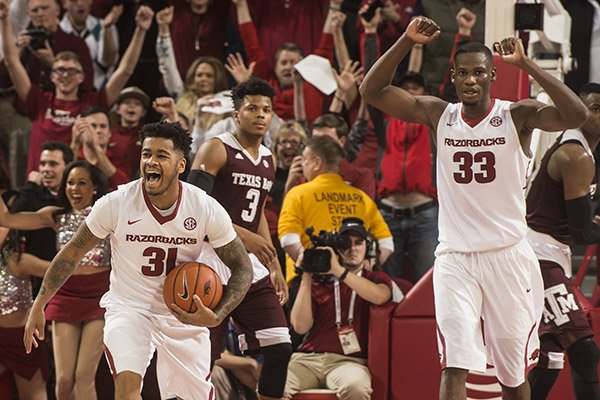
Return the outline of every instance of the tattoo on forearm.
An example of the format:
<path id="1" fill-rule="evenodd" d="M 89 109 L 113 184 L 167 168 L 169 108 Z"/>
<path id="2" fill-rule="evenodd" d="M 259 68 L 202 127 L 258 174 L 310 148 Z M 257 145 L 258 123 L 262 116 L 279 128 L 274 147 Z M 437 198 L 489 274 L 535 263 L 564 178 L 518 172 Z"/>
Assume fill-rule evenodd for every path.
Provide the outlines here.
<path id="1" fill-rule="evenodd" d="M 232 311 L 233 311 L 242 300 L 251 284 L 253 275 L 253 270 L 251 262 L 247 252 L 238 236 L 231 243 L 219 248 L 215 248 L 215 252 L 219 257 L 230 269 L 232 273 L 222 298 L 219 304 L 214 311 L 220 321 L 227 316 Z"/>
<path id="2" fill-rule="evenodd" d="M 57 255 L 52 262 L 44 278 L 40 291 L 39 296 L 53 295 L 66 281 L 73 273 L 79 261 L 83 256 L 87 252 L 97 243 L 99 239 L 93 235 L 84 222 L 73 237 Z"/>

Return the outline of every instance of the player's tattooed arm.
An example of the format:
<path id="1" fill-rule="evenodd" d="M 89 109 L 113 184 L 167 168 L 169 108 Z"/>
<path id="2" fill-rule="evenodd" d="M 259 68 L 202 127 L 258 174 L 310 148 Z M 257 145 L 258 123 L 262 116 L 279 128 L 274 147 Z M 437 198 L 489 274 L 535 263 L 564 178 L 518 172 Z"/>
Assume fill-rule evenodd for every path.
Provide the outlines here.
<path id="1" fill-rule="evenodd" d="M 253 274 L 253 270 L 251 262 L 247 252 L 240 238 L 236 236 L 234 240 L 227 245 L 214 249 L 219 258 L 231 269 L 231 276 L 219 304 L 214 311 L 220 323 L 230 312 L 234 310 L 244 297 L 252 282 Z"/>
<path id="2" fill-rule="evenodd" d="M 53 260 L 45 276 L 36 302 L 41 301 L 44 306 L 55 293 L 73 273 L 78 263 L 85 254 L 95 246 L 100 239 L 93 235 L 84 222 L 70 241 L 60 251 Z"/>

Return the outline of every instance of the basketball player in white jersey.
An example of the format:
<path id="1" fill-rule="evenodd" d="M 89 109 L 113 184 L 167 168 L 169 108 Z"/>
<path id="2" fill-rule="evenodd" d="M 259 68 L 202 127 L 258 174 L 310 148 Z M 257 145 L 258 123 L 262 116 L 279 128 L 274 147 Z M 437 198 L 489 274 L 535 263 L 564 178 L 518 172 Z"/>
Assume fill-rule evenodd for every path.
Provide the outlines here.
<path id="1" fill-rule="evenodd" d="M 490 85 L 496 78 L 491 51 L 480 43 L 470 43 L 458 49 L 454 58 L 451 78 L 461 103 L 451 104 L 432 96 L 416 96 L 390 83 L 397 66 L 416 43 L 428 44 L 441 34 L 439 26 L 429 18 L 419 17 L 412 21 L 404 34 L 378 61 L 367 74 L 360 89 L 366 101 L 394 117 L 410 122 L 428 124 L 436 141 L 439 200 L 439 240 L 434 271 L 434 289 L 439 352 L 443 371 L 439 399 L 466 399 L 466 376 L 469 369 L 485 371 L 486 362 L 495 366 L 498 379 L 502 385 L 503 399 L 529 399 L 529 388 L 525 379 L 527 370 L 536 362 L 539 349 L 537 330 L 543 303 L 543 286 L 535 255 L 526 240 L 525 203 L 524 190 L 531 132 L 536 127 L 548 132 L 580 127 L 587 119 L 587 110 L 579 98 L 562 83 L 540 68 L 524 54 L 520 39 L 508 38 L 494 45 L 504 61 L 523 70 L 539 83 L 550 96 L 555 105 L 551 106 L 529 99 L 513 103 L 490 98 Z"/>
<path id="2" fill-rule="evenodd" d="M 140 393 L 143 376 L 155 350 L 158 349 L 157 375 L 162 398 L 213 399 L 214 390 L 210 382 L 210 345 L 208 327 L 217 326 L 242 300 L 252 281 L 252 268 L 246 250 L 234 230 L 227 212 L 213 199 L 200 189 L 179 181 L 178 177 L 184 170 L 191 140 L 187 132 L 177 124 L 157 123 L 147 125 L 142 129 L 141 178 L 125 185 L 97 201 L 89 215 L 76 234 L 55 257 L 45 277 L 26 324 L 24 340 L 27 353 L 44 337 L 44 307 L 57 290 L 73 272 L 78 262 L 101 238 L 110 237 L 112 251 L 110 288 L 100 302 L 106 308 L 104 336 L 107 357 L 115 379 L 115 399 L 141 399 Z M 192 314 L 177 310 L 172 314 L 164 303 L 162 293 L 165 276 L 175 265 L 199 259 L 206 236 L 216 253 L 231 270 L 230 283 L 214 311 L 203 306 L 198 297 L 193 296 L 199 310 Z"/>

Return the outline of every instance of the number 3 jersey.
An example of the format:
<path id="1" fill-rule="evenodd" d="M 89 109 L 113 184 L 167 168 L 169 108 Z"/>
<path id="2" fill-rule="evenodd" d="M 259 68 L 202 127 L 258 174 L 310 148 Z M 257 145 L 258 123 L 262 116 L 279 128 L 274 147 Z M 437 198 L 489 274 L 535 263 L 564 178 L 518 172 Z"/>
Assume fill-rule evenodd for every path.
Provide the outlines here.
<path id="1" fill-rule="evenodd" d="M 215 178 L 213 189 L 211 194 L 228 212 L 234 224 L 241 226 L 255 233 L 257 232 L 262 210 L 268 194 L 272 186 L 275 175 L 272 153 L 264 146 L 260 145 L 258 157 L 255 159 L 242 147 L 233 134 L 225 133 L 216 137 L 224 144 L 227 154 L 227 164 L 220 170 Z"/>
<path id="2" fill-rule="evenodd" d="M 163 216 L 151 203 L 144 189 L 143 180 L 139 179 L 124 185 L 106 195 L 96 202 L 86 220 L 87 226 L 96 237 L 103 238 L 109 235 L 111 246 L 111 263 L 110 288 L 100 302 L 103 307 L 113 304 L 123 304 L 128 306 L 163 314 L 169 313 L 163 299 L 163 287 L 165 276 L 172 268 L 185 262 L 199 260 L 201 252 L 206 245 L 203 241 L 206 236 L 210 243 L 217 248 L 226 245 L 235 239 L 236 235 L 229 216 L 220 204 L 200 189 L 187 183 L 180 183 L 178 199 L 174 209 L 169 215 Z"/>
<path id="3" fill-rule="evenodd" d="M 527 166 L 529 158 L 522 150 L 518 134 L 513 122 L 510 111 L 511 103 L 495 99 L 488 114 L 473 127 L 463 120 L 461 103 L 448 105 L 441 116 L 437 128 L 437 184 L 439 196 L 439 244 L 436 254 L 452 251 L 461 252 L 477 252 L 506 247 L 516 244 L 525 237 L 527 229 L 525 218 L 525 194 Z"/>

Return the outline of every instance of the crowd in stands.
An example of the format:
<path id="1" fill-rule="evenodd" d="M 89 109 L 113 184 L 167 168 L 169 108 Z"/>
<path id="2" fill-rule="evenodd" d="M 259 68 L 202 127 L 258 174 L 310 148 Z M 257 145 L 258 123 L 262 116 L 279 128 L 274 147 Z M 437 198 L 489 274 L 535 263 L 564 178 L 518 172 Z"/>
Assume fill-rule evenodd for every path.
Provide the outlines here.
<path id="1" fill-rule="evenodd" d="M 0 374 L 12 372 L 20 398 L 95 398 L 94 374 L 101 356 L 103 318 L 97 307 L 79 304 L 75 314 L 64 309 L 82 298 L 97 301 L 108 286 L 110 250 L 106 242 L 93 249 L 49 309 L 53 353 L 44 344 L 26 356 L 21 341 L 26 314 L 48 265 L 101 195 L 139 177 L 141 143 L 137 135 L 144 124 L 161 120 L 182 125 L 194 140 L 182 181 L 189 175 L 194 158 L 207 157 L 203 144 L 220 135 L 238 129 L 229 90 L 255 76 L 266 81 L 273 87 L 272 118 L 261 143 L 272 151 L 276 172 L 263 210 L 272 242 L 257 248 L 256 255 L 262 262 L 272 252 L 279 262 L 283 277 L 291 287 L 286 309 L 295 349 L 304 339 L 299 351 L 340 353 L 333 363 L 347 365 L 329 378 L 299 368 L 304 353 L 292 354 L 284 397 L 326 382 L 344 398 L 368 398 L 370 390 L 366 366 L 366 304 L 380 304 L 393 298 L 393 279 L 419 280 L 433 264 L 438 233 L 434 151 L 428 126 L 391 118 L 363 101 L 357 88 L 375 60 L 395 42 L 415 15 L 428 15 L 442 27 L 442 37 L 433 45 L 417 49 L 397 70 L 395 84 L 415 95 L 432 94 L 451 101 L 456 99 L 448 73 L 452 55 L 462 43 L 483 40 L 485 1 L 469 0 L 384 0 L 370 19 L 364 18 L 369 0 L 177 0 L 138 2 L 130 0 L 0 0 L 0 162 L 1 183 L 0 223 L 6 246 L 23 255 L 0 257 L 0 293 L 21 281 L 14 307 L 0 307 Z M 305 229 L 347 232 L 353 243 L 341 253 L 345 261 L 358 257 L 354 267 L 365 272 L 348 277 L 338 263 L 331 271 L 341 282 L 344 325 L 351 296 L 359 296 L 360 313 L 354 320 L 358 348 L 341 346 L 336 337 L 333 283 L 313 282 L 297 268 L 303 263 L 300 250 L 311 246 Z M 234 323 L 222 326 L 227 345 L 212 371 L 219 399 L 255 398 L 263 359 L 240 357 Z M 337 87 L 328 95 L 303 78 L 293 66 L 310 54 L 327 59 Z M 310 303 L 310 284 L 322 297 L 327 309 Z M 8 341 L 21 349 L 5 355 Z M 20 365 L 5 365 L 8 356 L 22 361 Z M 350 254 L 356 246 L 365 252 L 358 256 Z M 361 385 L 349 386 L 346 374 Z M 85 284 L 93 294 L 77 292 Z M 359 217 L 355 227 L 346 217 Z M 233 198 L 241 193 L 220 193 Z M 17 327 L 21 335 L 9 335 Z M 55 373 L 48 374 L 48 361 Z"/>

